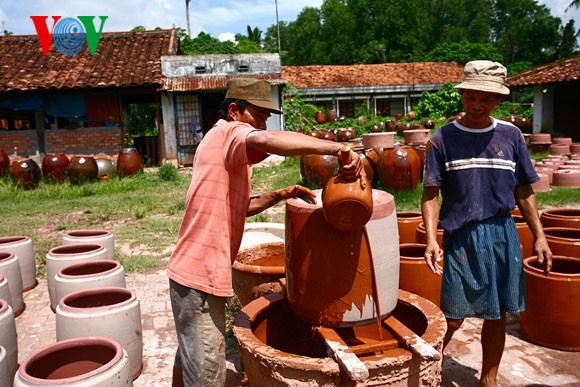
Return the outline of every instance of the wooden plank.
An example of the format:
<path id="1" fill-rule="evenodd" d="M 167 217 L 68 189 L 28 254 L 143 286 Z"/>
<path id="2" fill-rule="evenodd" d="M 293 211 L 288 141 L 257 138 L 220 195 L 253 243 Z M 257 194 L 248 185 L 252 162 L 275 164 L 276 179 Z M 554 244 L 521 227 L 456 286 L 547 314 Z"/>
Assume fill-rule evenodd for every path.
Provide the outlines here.
<path id="1" fill-rule="evenodd" d="M 388 339 L 390 340 L 385 340 L 380 342 L 372 343 L 367 343 L 356 345 L 352 345 L 349 347 L 352 352 L 357 355 L 376 352 L 379 352 L 396 348 L 398 347 L 398 340 L 392 339 Z"/>
<path id="2" fill-rule="evenodd" d="M 362 361 L 352 352 L 348 346 L 342 339 L 335 330 L 323 327 L 318 327 L 316 330 L 325 342 L 330 354 L 337 362 L 342 370 L 345 371 L 349 378 L 354 381 L 359 381 L 368 379 L 369 375 L 369 371 Z"/>
<path id="3" fill-rule="evenodd" d="M 390 316 L 382 322 L 393 334 L 399 341 L 402 344 L 412 352 L 426 360 L 439 360 L 443 357 L 438 351 L 410 329 L 393 316 Z"/>

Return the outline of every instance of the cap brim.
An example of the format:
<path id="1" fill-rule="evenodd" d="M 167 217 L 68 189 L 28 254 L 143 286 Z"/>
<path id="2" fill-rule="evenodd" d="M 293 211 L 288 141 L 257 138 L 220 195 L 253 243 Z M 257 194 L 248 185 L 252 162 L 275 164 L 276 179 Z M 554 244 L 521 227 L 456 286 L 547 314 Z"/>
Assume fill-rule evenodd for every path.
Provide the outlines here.
<path id="1" fill-rule="evenodd" d="M 483 82 L 475 82 L 465 81 L 457 85 L 453 88 L 462 89 L 474 90 L 505 95 L 510 94 L 510 89 L 502 85 L 499 85 L 495 83 Z"/>
<path id="2" fill-rule="evenodd" d="M 282 111 L 270 101 L 252 100 L 247 100 L 247 102 L 251 103 L 251 104 L 268 110 L 273 113 L 278 114 L 282 114 Z"/>

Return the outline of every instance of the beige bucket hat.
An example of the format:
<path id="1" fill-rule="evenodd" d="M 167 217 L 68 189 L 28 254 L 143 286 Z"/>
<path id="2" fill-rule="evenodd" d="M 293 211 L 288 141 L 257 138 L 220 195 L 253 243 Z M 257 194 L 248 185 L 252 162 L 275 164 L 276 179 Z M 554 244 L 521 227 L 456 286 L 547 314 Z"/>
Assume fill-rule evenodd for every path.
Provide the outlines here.
<path id="1" fill-rule="evenodd" d="M 269 82 L 253 78 L 236 78 L 228 80 L 227 85 L 226 99 L 230 98 L 244 100 L 251 104 L 268 110 L 277 114 L 282 114 L 282 111 L 278 107 L 273 104 L 271 97 L 271 86 Z"/>
<path id="2" fill-rule="evenodd" d="M 510 94 L 510 90 L 504 85 L 507 73 L 506 69 L 501 63 L 485 60 L 469 61 L 464 68 L 464 80 L 454 88 L 475 90 L 506 95 Z"/>

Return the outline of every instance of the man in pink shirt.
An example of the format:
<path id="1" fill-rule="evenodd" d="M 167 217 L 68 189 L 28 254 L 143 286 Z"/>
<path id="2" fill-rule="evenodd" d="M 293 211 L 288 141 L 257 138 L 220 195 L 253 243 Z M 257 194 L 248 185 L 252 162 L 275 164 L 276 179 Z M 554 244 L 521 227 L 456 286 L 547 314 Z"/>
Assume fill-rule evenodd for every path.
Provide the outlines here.
<path id="1" fill-rule="evenodd" d="M 240 246 L 244 228 L 245 217 L 254 215 L 274 205 L 280 201 L 300 195 L 314 201 L 314 193 L 307 188 L 297 185 L 251 197 L 251 165 L 264 159 L 271 153 L 286 156 L 310 154 L 337 155 L 344 145 L 293 132 L 281 131 L 266 131 L 266 121 L 271 113 L 282 114 L 271 101 L 271 85 L 266 81 L 249 78 L 229 79 L 226 97 L 220 108 L 220 119 L 202 140 L 197 149 L 193 165 L 192 181 L 187 194 L 185 212 L 175 250 L 170 259 L 167 272 L 170 280 L 170 293 L 179 346 L 175 360 L 173 386 L 223 386 L 225 382 L 225 298 L 232 296 L 231 267 Z M 355 180 L 363 170 L 360 158 L 351 150 L 351 163 L 340 168 L 340 175 L 349 180 Z"/>

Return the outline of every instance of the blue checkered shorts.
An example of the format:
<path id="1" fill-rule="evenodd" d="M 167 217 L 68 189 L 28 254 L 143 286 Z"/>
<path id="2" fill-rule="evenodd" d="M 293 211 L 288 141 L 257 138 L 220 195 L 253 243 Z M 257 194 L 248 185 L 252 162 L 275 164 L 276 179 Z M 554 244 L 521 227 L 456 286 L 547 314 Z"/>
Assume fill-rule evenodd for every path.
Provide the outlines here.
<path id="1" fill-rule="evenodd" d="M 459 319 L 470 317 L 495 320 L 500 318 L 501 312 L 516 314 L 526 309 L 526 298 L 521 249 L 515 223 L 511 215 L 494 217 L 483 221 L 466 225 L 450 238 L 446 239 L 446 246 L 444 250 L 444 270 L 440 306 L 446 317 L 452 319 Z"/>

